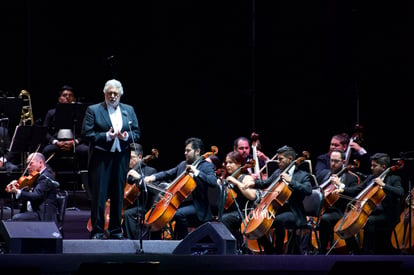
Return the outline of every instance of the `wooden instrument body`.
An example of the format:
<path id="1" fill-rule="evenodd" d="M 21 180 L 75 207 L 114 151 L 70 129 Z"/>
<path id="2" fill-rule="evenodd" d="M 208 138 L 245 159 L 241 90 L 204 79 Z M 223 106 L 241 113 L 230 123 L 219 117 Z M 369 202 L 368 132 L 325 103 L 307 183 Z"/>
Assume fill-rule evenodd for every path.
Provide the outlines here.
<path id="1" fill-rule="evenodd" d="M 155 207 L 146 212 L 144 224 L 152 231 L 159 231 L 171 221 L 180 205 L 192 192 L 196 187 L 196 182 L 190 175 L 183 173 L 180 177 L 176 179 L 172 185 L 164 195 L 156 202 Z"/>
<path id="2" fill-rule="evenodd" d="M 414 242 L 412 238 L 414 237 L 414 203 L 412 200 L 414 193 L 414 188 L 412 188 L 411 191 L 407 197 L 406 202 L 406 206 L 404 210 L 400 216 L 400 222 L 395 226 L 394 231 L 395 235 L 391 236 L 391 242 L 394 248 L 410 254 L 414 253 Z"/>
<path id="3" fill-rule="evenodd" d="M 335 226 L 334 230 L 341 238 L 346 239 L 353 236 L 359 232 L 365 225 L 369 217 L 372 212 L 384 199 L 386 194 L 380 186 L 373 183 L 366 191 L 365 195 L 362 196 L 356 203 L 349 212 L 346 213 L 344 217 L 339 220 Z"/>
<path id="4" fill-rule="evenodd" d="M 241 230 L 248 239 L 257 239 L 263 236 L 267 232 L 268 232 L 272 225 L 277 211 L 289 198 L 292 192 L 288 185 L 283 181 L 279 181 L 274 187 L 272 192 L 267 192 L 262 199 L 255 209 L 252 210 L 245 219 L 246 227 Z"/>

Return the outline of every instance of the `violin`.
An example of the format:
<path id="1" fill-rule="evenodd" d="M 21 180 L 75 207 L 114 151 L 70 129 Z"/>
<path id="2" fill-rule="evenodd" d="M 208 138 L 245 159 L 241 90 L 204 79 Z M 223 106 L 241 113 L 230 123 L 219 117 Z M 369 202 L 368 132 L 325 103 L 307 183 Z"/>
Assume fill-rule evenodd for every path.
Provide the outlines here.
<path id="1" fill-rule="evenodd" d="M 39 175 L 39 172 L 37 171 L 33 171 L 27 176 L 21 176 L 18 180 L 18 184 L 19 182 L 20 189 L 26 188 L 26 187 L 30 189 L 33 185 L 34 183 L 37 179 Z"/>

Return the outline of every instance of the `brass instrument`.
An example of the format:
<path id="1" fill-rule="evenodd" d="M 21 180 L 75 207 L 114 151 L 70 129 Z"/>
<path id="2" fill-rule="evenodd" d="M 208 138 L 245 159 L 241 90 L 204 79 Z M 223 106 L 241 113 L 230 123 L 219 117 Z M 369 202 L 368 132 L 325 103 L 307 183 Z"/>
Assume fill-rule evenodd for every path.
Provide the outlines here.
<path id="1" fill-rule="evenodd" d="M 22 90 L 19 95 L 18 97 L 22 99 L 23 100 L 23 104 L 21 114 L 21 119 L 19 125 L 28 125 L 32 126 L 34 123 L 34 119 L 33 115 L 32 108 L 30 93 L 26 90 Z"/>

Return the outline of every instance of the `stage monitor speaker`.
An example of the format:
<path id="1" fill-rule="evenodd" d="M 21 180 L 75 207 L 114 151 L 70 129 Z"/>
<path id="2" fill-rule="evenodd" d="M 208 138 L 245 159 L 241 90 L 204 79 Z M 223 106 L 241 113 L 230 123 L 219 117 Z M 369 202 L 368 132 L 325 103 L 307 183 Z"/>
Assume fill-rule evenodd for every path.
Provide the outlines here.
<path id="1" fill-rule="evenodd" d="M 236 240 L 235 238 L 223 223 L 215 222 L 207 222 L 188 234 L 178 245 L 174 250 L 172 254 L 186 254 L 197 255 L 216 254 L 221 255 L 232 254 L 236 254 Z"/>
<path id="2" fill-rule="evenodd" d="M 0 237 L 1 241 L 4 246 L 4 253 L 47 253 L 51 254 L 58 253 L 62 253 L 62 243 L 63 243 L 61 234 L 56 225 L 55 222 L 27 221 L 1 221 L 0 226 Z"/>

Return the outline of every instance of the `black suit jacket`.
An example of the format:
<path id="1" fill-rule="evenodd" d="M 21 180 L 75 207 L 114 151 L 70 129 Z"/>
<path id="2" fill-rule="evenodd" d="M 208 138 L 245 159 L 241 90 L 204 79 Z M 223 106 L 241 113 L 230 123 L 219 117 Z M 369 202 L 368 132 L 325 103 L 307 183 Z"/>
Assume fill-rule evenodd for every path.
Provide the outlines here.
<path id="1" fill-rule="evenodd" d="M 25 213 L 27 210 L 27 201 L 30 201 L 33 211 L 37 212 L 39 216 L 41 221 L 57 221 L 57 186 L 48 179 L 54 179 L 54 175 L 51 171 L 46 168 L 39 175 L 33 186 L 33 190 L 31 191 L 22 190 L 19 199 L 23 200 L 22 201 L 22 205 L 20 211 Z"/>
<path id="2" fill-rule="evenodd" d="M 110 151 L 114 141 L 108 142 L 106 139 L 106 132 L 108 132 L 112 125 L 105 101 L 100 103 L 91 105 L 87 107 L 82 127 L 82 135 L 86 140 L 90 142 L 90 150 L 97 150 Z M 120 103 L 119 108 L 121 109 L 123 122 L 121 132 L 128 131 L 129 137 L 127 141 L 119 140 L 120 142 L 121 151 L 130 150 L 129 146 L 131 142 L 138 142 L 141 134 L 137 117 L 133 108 L 131 105 Z"/>

